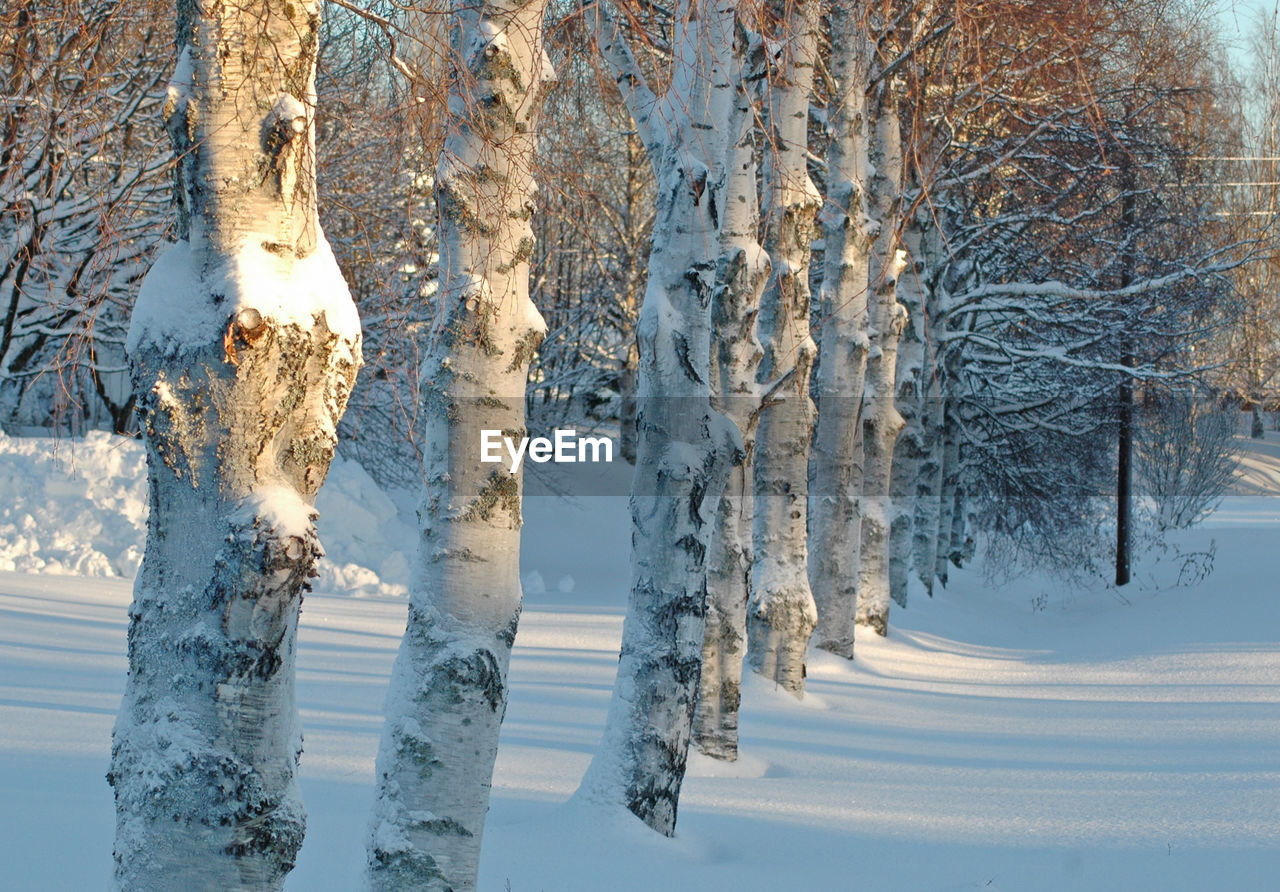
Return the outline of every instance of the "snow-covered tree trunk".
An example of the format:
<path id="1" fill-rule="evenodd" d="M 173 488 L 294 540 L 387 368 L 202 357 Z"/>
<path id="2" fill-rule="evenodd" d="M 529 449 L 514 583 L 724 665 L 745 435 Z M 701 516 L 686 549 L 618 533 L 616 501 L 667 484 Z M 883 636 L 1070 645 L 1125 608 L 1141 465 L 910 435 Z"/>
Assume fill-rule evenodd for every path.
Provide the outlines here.
<path id="1" fill-rule="evenodd" d="M 756 378 L 767 386 L 754 452 L 754 559 L 748 621 L 748 658 L 754 670 L 797 696 L 803 695 L 807 645 L 818 618 L 807 575 L 806 527 L 808 460 L 814 408 L 809 394 L 810 371 L 816 349 L 809 332 L 810 299 L 809 268 L 814 221 L 822 199 L 807 172 L 809 107 L 818 42 L 819 4 L 814 0 L 792 0 L 775 4 L 774 14 L 782 21 L 783 32 L 766 91 L 765 244 L 773 267 L 761 303 L 759 330 L 764 353 Z"/>
<path id="2" fill-rule="evenodd" d="M 951 528 L 949 540 L 948 557 L 953 566 L 959 568 L 974 556 L 974 540 L 972 536 L 973 522 L 971 505 L 963 484 L 958 484 L 955 490 L 953 511 L 951 517 Z M 960 451 L 959 465 L 963 467 L 963 450 Z"/>
<path id="3" fill-rule="evenodd" d="M 657 182 L 657 211 L 644 301 L 639 320 L 638 449 L 631 498 L 633 576 L 618 671 L 603 737 L 582 784 L 581 794 L 605 805 L 622 805 L 663 835 L 674 833 L 680 786 L 683 780 L 701 666 L 707 591 L 707 557 L 714 517 L 731 465 L 741 459 L 741 439 L 730 421 L 710 407 L 710 313 L 718 248 L 718 218 L 724 207 L 724 144 L 734 93 L 725 63 L 729 57 L 735 1 L 687 0 L 676 9 L 671 88 L 660 100 L 649 90 L 616 27 L 597 9 L 601 51 L 619 71 L 619 82 L 653 161 Z"/>
<path id="4" fill-rule="evenodd" d="M 393 671 L 377 768 L 377 789 L 369 845 L 368 880 L 374 889 L 474 890 L 484 821 L 507 693 L 507 673 L 522 600 L 519 572 L 522 476 L 505 462 L 483 462 L 482 430 L 499 430 L 512 437 L 524 434 L 527 367 L 546 329 L 529 295 L 528 262 L 533 246 L 534 183 L 532 167 L 542 86 L 553 74 L 542 44 L 545 0 L 511 0 L 481 4 L 458 0 L 451 7 L 457 29 L 446 136 L 436 176 L 441 254 L 439 305 L 431 349 L 419 375 L 425 421 L 424 494 L 406 630 Z"/>
<path id="5" fill-rule="evenodd" d="M 939 379 L 934 368 L 926 366 L 921 383 L 921 416 L 922 450 L 916 473 L 915 488 L 916 499 L 912 525 L 912 546 L 911 569 L 930 597 L 933 593 L 937 544 L 938 517 L 942 479 L 941 398 L 939 391 Z"/>
<path id="6" fill-rule="evenodd" d="M 737 758 L 741 676 L 747 641 L 747 610 L 752 562 L 752 454 L 760 398 L 755 376 L 762 352 L 754 330 L 761 297 L 769 276 L 770 260 L 757 240 L 759 213 L 751 83 L 762 77 L 763 46 L 757 41 L 751 43 L 752 56 L 744 66 L 742 56 L 748 50 L 739 31 L 734 46 L 735 105 L 729 132 L 738 134 L 728 151 L 728 165 L 719 257 L 712 307 L 712 326 L 717 335 L 711 351 L 713 406 L 732 421 L 742 436 L 744 460 L 732 469 L 719 504 L 708 557 L 708 597 L 700 685 L 694 720 L 694 742 L 704 754 L 731 761 Z"/>
<path id="7" fill-rule="evenodd" d="M 881 82 L 873 121 L 872 160 L 872 199 L 881 228 L 872 251 L 869 290 L 870 349 L 867 364 L 866 402 L 862 419 L 864 462 L 864 475 L 856 622 L 886 635 L 890 600 L 888 568 L 891 500 L 889 496 L 893 450 L 904 422 L 895 405 L 895 381 L 897 349 L 908 318 L 897 298 L 897 282 L 906 262 L 897 234 L 903 175 L 900 122 L 891 83 Z"/>
<path id="8" fill-rule="evenodd" d="M 921 377 L 922 435 L 922 452 L 916 475 L 916 502 L 913 524 L 912 569 L 928 594 L 932 597 L 938 542 L 938 529 L 942 480 L 943 450 L 943 376 L 939 347 L 944 341 L 946 295 L 945 278 L 938 273 L 946 258 L 946 248 L 939 226 L 926 225 L 922 248 L 926 272 L 924 323 L 928 334 Z"/>
<path id="9" fill-rule="evenodd" d="M 935 578 L 945 587 L 948 581 L 948 563 L 959 474 L 959 433 L 953 413 L 955 409 L 945 397 L 941 406 L 942 424 L 941 432 L 942 442 L 942 482 L 939 498 L 939 509 L 934 572 Z M 948 375 L 947 381 L 955 380 Z"/>
<path id="10" fill-rule="evenodd" d="M 636 349 L 632 346 L 628 346 L 623 367 L 619 374 L 619 428 L 620 458 L 634 465 L 636 457 L 636 412 L 637 408 L 636 393 L 638 375 Z"/>
<path id="11" fill-rule="evenodd" d="M 841 37 L 833 41 L 831 66 L 835 89 L 828 111 L 831 138 L 827 158 L 826 202 L 822 215 L 825 250 L 818 343 L 817 419 L 812 446 L 809 503 L 809 578 L 819 617 L 813 637 L 818 646 L 847 658 L 853 657 L 860 517 L 859 500 L 863 480 L 861 417 L 868 346 L 867 319 L 870 248 L 876 232 L 869 205 L 869 168 L 866 97 L 872 48 L 857 12 L 848 4 L 835 4 L 829 14 L 831 33 Z"/>
<path id="12" fill-rule="evenodd" d="M 295 777 L 302 742 L 293 689 L 296 633 L 302 595 L 320 552 L 313 503 L 335 449 L 335 429 L 360 365 L 360 328 L 353 303 L 318 224 L 314 172 L 315 66 L 321 4 L 304 0 L 216 4 L 182 0 L 178 6 L 179 61 L 162 110 L 175 147 L 179 240 L 159 257 L 138 294 L 128 339 L 132 378 L 147 446 L 151 504 L 146 552 L 130 611 L 129 676 L 114 734 L 110 779 L 117 800 L 116 883 L 123 889 L 280 889 L 301 845 L 306 821 Z"/>
<path id="13" fill-rule="evenodd" d="M 896 371 L 897 408 L 904 425 L 893 450 L 890 493 L 891 509 L 889 560 L 889 583 L 891 599 L 904 608 L 907 603 L 913 544 L 913 525 L 917 502 L 917 478 L 925 456 L 926 408 L 923 404 L 922 369 L 925 357 L 925 259 L 920 208 L 910 212 L 904 227 L 903 243 L 907 256 L 907 263 L 898 283 L 897 298 L 907 313 L 907 322 L 898 349 Z"/>

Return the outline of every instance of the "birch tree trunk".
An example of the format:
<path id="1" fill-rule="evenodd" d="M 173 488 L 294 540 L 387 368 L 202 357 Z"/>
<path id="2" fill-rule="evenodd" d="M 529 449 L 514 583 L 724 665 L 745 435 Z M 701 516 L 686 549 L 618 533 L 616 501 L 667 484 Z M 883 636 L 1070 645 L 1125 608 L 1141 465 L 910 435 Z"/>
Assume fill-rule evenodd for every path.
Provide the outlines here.
<path id="1" fill-rule="evenodd" d="M 542 86 L 553 74 L 542 44 L 545 0 L 492 0 L 482 5 L 456 0 L 451 8 L 457 31 L 446 134 L 436 177 L 441 251 L 439 305 L 430 352 L 419 375 L 425 431 L 425 493 L 419 513 L 420 537 L 412 579 L 407 627 L 392 674 L 377 768 L 377 792 L 369 843 L 368 880 L 372 889 L 474 890 L 483 828 L 507 691 L 507 673 L 522 600 L 519 576 L 522 476 L 505 463 L 482 463 L 481 430 L 501 430 L 509 436 L 523 436 L 527 368 L 546 328 L 529 296 L 528 263 L 533 247 L 534 184 L 532 167 Z"/>
<path id="2" fill-rule="evenodd" d="M 123 889 L 280 889 L 302 843 L 305 819 L 295 776 L 302 743 L 293 684 L 300 601 L 321 550 L 315 529 L 314 499 L 333 455 L 337 426 L 360 364 L 360 330 L 355 308 L 318 224 L 314 172 L 315 69 L 320 3 L 255 0 L 230 5 L 182 0 L 178 4 L 179 61 L 164 102 L 165 124 L 175 146 L 179 240 L 158 258 L 138 293 L 126 347 L 147 449 L 151 504 L 146 551 L 130 610 L 129 675 L 114 733 L 109 779 L 116 798 L 115 882 Z"/>
<path id="3" fill-rule="evenodd" d="M 913 525 L 912 569 L 928 595 L 932 597 L 938 542 L 938 529 L 943 469 L 943 380 L 939 349 L 944 342 L 946 279 L 936 273 L 947 259 L 940 229 L 927 225 L 923 247 L 924 262 L 930 274 L 926 276 L 925 303 L 925 322 L 928 339 L 921 379 L 923 448 L 916 479 L 916 503 Z"/>
<path id="4" fill-rule="evenodd" d="M 940 506 L 936 539 L 935 577 L 945 587 L 948 581 L 948 564 L 951 535 L 959 476 L 959 435 L 953 415 L 954 407 L 944 398 L 942 404 L 942 485 L 940 493 Z M 948 381 L 953 379 L 948 375 Z"/>
<path id="5" fill-rule="evenodd" d="M 819 13 L 817 0 L 794 0 L 774 4 L 773 14 L 783 21 L 784 39 L 767 88 L 768 151 L 765 156 L 765 245 L 773 268 L 762 299 L 759 327 L 764 353 L 756 378 L 770 387 L 761 411 L 754 458 L 755 511 L 753 528 L 754 560 L 748 622 L 748 657 L 754 670 L 797 696 L 803 695 L 807 644 L 817 621 L 817 612 L 807 575 L 806 524 L 808 458 L 813 412 L 809 391 L 810 372 L 816 348 L 809 334 L 810 294 L 808 286 L 810 247 L 821 197 L 808 175 L 808 113 L 817 53 Z"/>
<path id="6" fill-rule="evenodd" d="M 714 517 L 731 465 L 741 460 L 741 440 L 733 424 L 710 406 L 710 311 L 724 189 L 724 142 L 733 95 L 727 69 L 735 3 L 728 0 L 687 0 L 677 8 L 671 88 L 660 100 L 649 90 L 615 27 L 597 9 L 600 49 L 619 71 L 619 81 L 653 161 L 657 180 L 657 206 L 646 293 L 639 320 L 638 450 L 631 499 L 633 576 L 617 676 L 602 741 L 582 783 L 581 794 L 600 803 L 624 806 L 652 828 L 668 836 L 673 834 L 700 676 L 707 592 L 707 556 Z"/>
<path id="7" fill-rule="evenodd" d="M 925 271 L 922 224 L 918 209 L 910 211 L 902 238 L 908 261 L 898 283 L 897 296 L 906 313 L 907 320 L 898 349 L 896 365 L 896 404 L 903 421 L 903 428 L 893 449 L 890 494 L 891 515 L 889 557 L 889 583 L 891 600 L 903 608 L 907 605 L 913 543 L 913 524 L 917 501 L 917 479 L 925 454 L 925 435 L 926 411 L 923 405 L 922 371 L 925 351 L 924 325 Z"/>
<path id="8" fill-rule="evenodd" d="M 754 331 L 760 300 L 769 276 L 770 260 L 757 240 L 759 220 L 753 110 L 750 98 L 753 83 L 763 77 L 763 45 L 758 41 L 751 42 L 752 57 L 744 67 L 741 57 L 748 49 L 738 31 L 734 46 L 735 105 L 729 131 L 738 135 L 728 152 L 727 180 L 715 290 L 712 305 L 712 324 L 717 336 L 711 355 L 714 408 L 723 413 L 739 429 L 743 444 L 744 460 L 732 469 L 719 504 L 708 557 L 708 598 L 700 685 L 694 720 L 694 742 L 705 755 L 731 761 L 737 758 L 741 676 L 747 641 L 746 632 L 752 561 L 752 455 L 760 396 L 755 378 L 762 351 Z"/>
<path id="9" fill-rule="evenodd" d="M 949 540 L 948 558 L 957 569 L 973 556 L 973 538 L 967 533 L 972 526 L 969 504 L 963 485 L 957 485 L 954 498 L 954 505 L 951 517 L 951 528 Z M 960 455 L 960 465 L 963 466 L 963 449 Z"/>
<path id="10" fill-rule="evenodd" d="M 940 398 L 936 373 L 926 367 L 922 380 L 921 417 L 922 449 L 916 477 L 916 499 L 913 517 L 911 568 L 913 573 L 925 589 L 926 594 L 932 598 L 937 546 L 937 536 L 942 464 Z"/>
<path id="11" fill-rule="evenodd" d="M 620 457 L 633 466 L 636 458 L 636 413 L 637 363 L 636 348 L 630 344 L 626 350 L 624 365 L 620 372 L 619 431 Z"/>
<path id="12" fill-rule="evenodd" d="M 907 320 L 905 310 L 897 299 L 897 282 L 906 262 L 896 232 L 902 189 L 901 127 L 890 83 L 881 82 L 874 121 L 872 193 L 880 228 L 872 253 L 870 288 L 872 296 L 869 309 L 871 349 L 868 356 L 866 403 L 863 419 L 864 474 L 856 623 L 871 627 L 878 635 L 886 635 L 890 601 L 888 570 L 891 501 L 889 497 L 892 459 L 895 444 L 904 422 L 895 405 L 895 377 L 898 346 Z"/>
<path id="13" fill-rule="evenodd" d="M 870 178 L 866 102 L 872 47 L 857 13 L 847 4 L 834 4 L 829 13 L 831 33 L 841 37 L 833 41 L 831 67 L 836 87 L 828 111 L 831 138 L 827 159 L 827 199 L 822 218 L 825 247 L 818 351 L 817 418 L 812 447 L 809 502 L 809 576 L 818 616 L 814 637 L 817 646 L 850 659 L 853 655 L 860 518 L 859 499 L 863 479 L 861 416 L 868 348 L 867 319 L 870 248 L 876 232 L 868 201 Z"/>

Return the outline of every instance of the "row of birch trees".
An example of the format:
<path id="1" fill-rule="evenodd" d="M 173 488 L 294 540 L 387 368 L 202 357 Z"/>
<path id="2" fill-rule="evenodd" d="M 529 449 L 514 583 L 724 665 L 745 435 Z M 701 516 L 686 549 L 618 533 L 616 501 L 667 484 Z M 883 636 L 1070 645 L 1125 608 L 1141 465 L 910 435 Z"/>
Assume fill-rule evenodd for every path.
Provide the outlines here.
<path id="1" fill-rule="evenodd" d="M 179 0 L 175 67 L 157 107 L 174 150 L 175 234 L 142 281 L 125 343 L 153 492 L 146 553 L 130 611 L 128 684 L 114 734 L 110 776 L 117 802 L 116 877 L 121 888 L 281 888 L 304 837 L 293 666 L 300 604 L 319 553 L 314 507 L 367 344 L 379 346 L 379 373 L 366 388 L 373 435 L 410 442 L 423 493 L 407 625 L 391 680 L 369 840 L 368 881 L 374 888 L 474 889 L 520 606 L 521 473 L 480 461 L 480 430 L 527 431 L 529 378 L 575 387 L 565 349 L 599 351 L 633 370 L 634 456 L 630 593 L 618 671 L 601 743 L 581 785 L 584 802 L 629 811 L 660 833 L 672 835 L 690 742 L 719 758 L 735 758 L 743 665 L 802 697 L 809 643 L 851 659 L 857 627 L 887 635 L 891 605 L 946 580 L 947 563 L 967 559 L 984 508 L 1021 491 L 1061 500 L 1050 470 L 1106 442 L 1131 406 L 1134 380 L 1156 388 L 1181 379 L 1190 335 L 1212 328 L 1220 277 L 1240 261 L 1203 193 L 1178 188 L 1223 129 L 1212 117 L 1213 66 L 1183 6 L 1170 2 L 680 0 L 676 4 L 491 0 L 395 9 L 338 3 L 354 15 L 337 71 L 364 71 L 360 47 L 376 47 L 389 75 L 410 110 L 387 118 L 389 143 L 406 146 L 390 177 L 351 174 L 359 190 L 334 218 L 351 239 L 388 236 L 401 256 L 346 265 L 351 282 L 377 282 L 411 346 L 361 321 L 320 218 L 317 75 L 323 32 L 319 0 Z M 600 216 L 614 246 L 604 279 L 624 283 L 610 312 L 580 311 L 566 293 L 585 280 L 538 244 L 537 153 L 544 95 L 554 90 L 556 33 L 590 41 L 607 75 L 600 95 L 627 110 L 619 205 Z M 634 320 L 634 335 L 583 345 L 579 324 L 615 331 Z M 553 329 L 533 298 L 548 282 L 561 290 Z M 333 127 L 353 147 L 379 142 L 367 129 Z M 586 101 L 599 127 L 622 117 Z M 565 246 L 586 230 L 560 222 Z"/>

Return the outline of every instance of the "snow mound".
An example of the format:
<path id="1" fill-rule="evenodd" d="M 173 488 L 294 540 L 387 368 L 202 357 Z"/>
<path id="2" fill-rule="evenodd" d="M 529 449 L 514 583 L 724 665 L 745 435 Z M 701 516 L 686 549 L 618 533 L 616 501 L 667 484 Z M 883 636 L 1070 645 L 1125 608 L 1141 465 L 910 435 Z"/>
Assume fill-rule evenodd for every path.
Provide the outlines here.
<path id="1" fill-rule="evenodd" d="M 317 497 L 316 506 L 320 516 L 317 526 L 327 556 L 319 565 L 320 577 L 313 586 L 319 591 L 348 592 L 357 596 L 381 595 L 400 596 L 407 594 L 409 559 L 416 544 L 416 528 L 403 519 L 395 504 L 358 462 L 337 455 L 331 464 L 328 476 Z"/>
<path id="2" fill-rule="evenodd" d="M 82 438 L 10 437 L 0 433 L 0 571 L 133 578 L 140 565 L 145 544 L 148 503 L 145 450 L 141 441 L 100 432 L 91 432 Z M 358 463 L 336 456 L 326 483 L 317 498 L 319 536 L 328 556 L 319 563 L 315 590 L 360 596 L 403 596 L 407 591 L 409 559 L 416 538 L 413 526 L 402 518 L 395 505 Z"/>
<path id="3" fill-rule="evenodd" d="M 145 457 L 141 443 L 95 431 L 82 439 L 13 438 L 0 434 L 0 570 L 92 576 L 134 576 L 141 561 L 148 509 Z"/>

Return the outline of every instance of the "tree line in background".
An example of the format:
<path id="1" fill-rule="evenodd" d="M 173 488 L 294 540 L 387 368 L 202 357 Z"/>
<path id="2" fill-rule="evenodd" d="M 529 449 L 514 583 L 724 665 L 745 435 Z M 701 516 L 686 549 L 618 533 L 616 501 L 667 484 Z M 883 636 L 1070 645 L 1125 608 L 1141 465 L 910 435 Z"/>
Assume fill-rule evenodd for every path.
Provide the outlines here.
<path id="1" fill-rule="evenodd" d="M 1079 499 L 1045 499 L 1064 484 L 1034 428 L 1048 421 L 1070 435 L 1095 426 L 1088 399 L 1027 401 L 1018 392 L 1084 388 L 1109 398 L 1117 389 L 1103 370 L 1063 376 L 1081 349 L 1123 351 L 1111 336 L 1086 347 L 1087 329 L 1124 331 L 1143 361 L 1169 366 L 1164 346 L 1143 346 L 1144 331 L 1189 353 L 1193 345 L 1137 306 L 1198 288 L 1219 295 L 1199 321 L 1200 354 L 1181 358 L 1213 393 L 1260 411 L 1272 407 L 1276 362 L 1268 198 L 1275 191 L 1275 42 L 1259 22 L 1254 69 L 1240 77 L 1229 70 L 1203 4 L 1165 2 L 1134 6 L 970 4 L 951 26 L 947 4 L 909 12 L 935 29 L 903 37 L 901 21 L 876 38 L 878 54 L 907 39 L 923 42 L 894 62 L 907 165 L 901 218 L 920 220 L 899 236 L 909 251 L 908 294 L 928 292 L 935 306 L 915 315 L 904 334 L 904 387 L 918 380 L 925 401 L 948 388 L 969 445 L 960 476 L 979 525 L 994 525 L 982 508 L 989 488 L 1029 510 L 1001 526 L 1030 547 L 1059 551 L 1055 513 L 1074 525 Z M 0 422 L 6 430 L 137 430 L 122 343 L 132 296 L 170 222 L 172 165 L 157 107 L 175 58 L 165 33 L 165 4 L 33 2 L 7 6 L 0 52 L 5 80 L 0 278 Z M 364 317 L 369 363 L 344 426 L 344 448 L 388 484 L 416 485 L 417 379 L 436 281 L 434 170 L 441 129 L 443 55 L 431 48 L 444 9 L 425 6 L 423 28 L 409 29 L 394 2 L 331 3 L 324 22 L 317 115 L 321 214 Z M 551 8 L 547 47 L 555 66 L 537 163 L 541 177 L 530 292 L 548 323 L 548 336 L 532 365 L 528 401 L 535 426 L 547 428 L 568 417 L 634 426 L 637 319 L 654 216 L 654 175 L 612 75 L 591 50 L 591 27 L 575 9 Z M 813 181 L 822 184 L 833 134 L 828 111 L 835 62 L 824 35 L 816 70 L 808 148 Z M 1083 291 L 1113 289 L 1128 262 L 1137 281 L 1172 270 L 1172 258 L 1200 274 L 1145 290 L 1128 310 L 1089 302 Z M 1026 361 L 1002 341 L 1008 333 L 1033 348 L 1052 315 L 1094 318 L 1056 353 Z M 622 20 L 642 38 L 642 63 L 651 64 L 671 28 L 669 10 L 638 3 Z M 1229 244 L 1253 245 L 1252 262 L 1224 271 L 1229 255 L 1212 252 Z M 1083 288 L 1081 296 L 1019 291 L 1020 281 Z M 808 267 L 819 292 L 826 238 L 818 235 Z M 904 451 L 916 450 L 926 418 L 906 418 Z M 1131 194 L 1132 237 L 1118 235 L 1126 209 L 1120 193 Z M 814 300 L 812 338 L 820 343 L 827 316 Z M 1138 401 L 1150 404 L 1161 389 L 1138 386 Z M 1073 449 L 1105 438 L 1071 436 Z M 1080 494 L 1110 489 L 1081 480 Z M 1001 343 L 1001 357 L 981 344 Z"/>
<path id="2" fill-rule="evenodd" d="M 1248 91 L 1227 68 L 1205 4 L 1182 0 L 1027 2 L 732 0 L 433 3 L 318 2 L 179 3 L 177 52 L 167 40 L 168 5 L 29 0 L 5 8 L 0 48 L 6 78 L 0 193 L 0 412 L 6 429 L 107 427 L 147 438 L 154 507 L 129 633 L 131 677 L 114 744 L 118 877 L 125 886 L 174 870 L 276 888 L 302 841 L 291 668 L 298 604 L 317 551 L 310 507 L 337 442 L 388 485 L 424 487 L 420 552 L 380 757 L 368 876 L 375 887 L 473 888 L 518 616 L 521 476 L 480 462 L 478 430 L 615 423 L 634 465 L 630 594 L 614 700 L 581 793 L 672 834 L 689 742 L 716 758 L 735 759 L 743 664 L 801 697 L 809 643 L 852 659 L 857 625 L 886 635 L 893 606 L 945 583 L 985 534 L 996 559 L 1089 574 L 1114 554 L 1127 575 L 1128 500 L 1116 497 L 1136 476 L 1155 527 L 1183 526 L 1202 516 L 1231 475 L 1223 406 L 1268 407 L 1280 348 L 1273 334 L 1275 23 Z M 329 246 L 362 316 L 362 336 L 350 326 Z M 204 860 L 189 853 L 198 838 L 217 843 Z M 196 509 L 196 534 L 174 524 Z"/>

